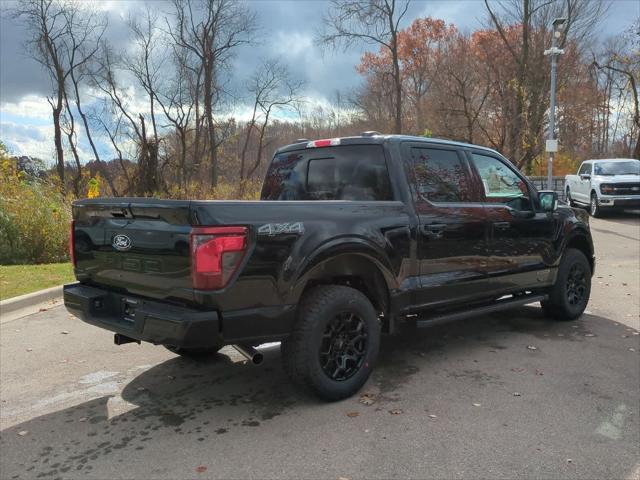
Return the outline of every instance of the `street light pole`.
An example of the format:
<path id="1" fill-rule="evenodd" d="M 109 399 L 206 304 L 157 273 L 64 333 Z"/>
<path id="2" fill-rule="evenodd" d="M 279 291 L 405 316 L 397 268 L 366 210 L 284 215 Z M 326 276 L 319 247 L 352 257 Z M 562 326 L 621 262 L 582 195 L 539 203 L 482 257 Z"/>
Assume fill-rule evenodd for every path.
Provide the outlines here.
<path id="1" fill-rule="evenodd" d="M 550 97 L 549 122 L 549 126 L 546 145 L 546 151 L 549 155 L 547 165 L 547 190 L 553 190 L 553 166 L 554 154 L 558 151 L 555 135 L 555 120 L 556 98 L 557 68 L 557 62 L 558 56 L 564 53 L 564 50 L 557 48 L 557 40 L 561 35 L 562 28 L 567 18 L 556 18 L 553 22 L 553 32 L 551 49 L 545 50 L 544 55 L 551 55 L 551 74 Z"/>

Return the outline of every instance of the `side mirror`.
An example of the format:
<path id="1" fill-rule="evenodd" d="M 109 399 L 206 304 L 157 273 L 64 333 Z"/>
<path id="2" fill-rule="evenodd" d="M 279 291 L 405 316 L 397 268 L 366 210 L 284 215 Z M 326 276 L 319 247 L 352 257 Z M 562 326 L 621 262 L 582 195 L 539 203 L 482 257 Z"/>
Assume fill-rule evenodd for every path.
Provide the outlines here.
<path id="1" fill-rule="evenodd" d="M 589 174 L 581 174 L 580 177 L 582 180 L 589 180 L 591 179 L 591 175 Z"/>
<path id="2" fill-rule="evenodd" d="M 545 212 L 553 212 L 557 209 L 558 203 L 558 196 L 557 192 L 553 191 L 539 191 L 538 196 L 541 208 Z"/>

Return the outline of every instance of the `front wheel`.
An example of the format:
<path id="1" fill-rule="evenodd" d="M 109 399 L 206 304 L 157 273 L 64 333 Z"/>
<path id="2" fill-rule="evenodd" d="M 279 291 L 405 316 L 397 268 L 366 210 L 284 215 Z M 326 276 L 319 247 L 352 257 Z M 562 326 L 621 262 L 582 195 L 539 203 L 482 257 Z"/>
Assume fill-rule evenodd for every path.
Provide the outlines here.
<path id="1" fill-rule="evenodd" d="M 380 340 L 380 324 L 375 310 L 368 298 L 358 290 L 344 286 L 332 285 L 316 287 L 304 296 L 298 311 L 296 323 L 290 337 L 281 343 L 281 348 L 284 368 L 294 382 L 309 388 L 322 399 L 333 401 L 349 397 L 358 391 L 368 379 L 377 358 Z"/>
<path id="2" fill-rule="evenodd" d="M 570 188 L 567 188 L 566 191 L 566 196 L 567 204 L 571 207 L 575 207 L 575 204 L 571 196 Z"/>
<path id="3" fill-rule="evenodd" d="M 597 218 L 602 216 L 602 208 L 600 207 L 596 193 L 592 193 L 591 195 L 590 206 L 590 212 L 591 216 Z"/>
<path id="4" fill-rule="evenodd" d="M 562 321 L 573 320 L 579 317 L 585 310 L 589 300 L 591 285 L 591 267 L 585 255 L 580 250 L 569 248 L 565 252 L 559 266 L 555 284 L 550 288 L 548 300 L 541 302 L 545 314 L 550 317 Z"/>

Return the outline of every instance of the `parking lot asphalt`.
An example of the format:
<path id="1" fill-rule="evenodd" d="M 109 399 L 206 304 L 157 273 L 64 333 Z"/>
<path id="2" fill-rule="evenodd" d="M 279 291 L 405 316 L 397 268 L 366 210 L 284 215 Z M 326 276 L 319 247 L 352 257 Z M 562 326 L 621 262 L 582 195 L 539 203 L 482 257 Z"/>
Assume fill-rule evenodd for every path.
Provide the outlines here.
<path id="1" fill-rule="evenodd" d="M 265 362 L 259 367 L 250 366 L 230 347 L 204 363 L 183 359 L 154 345 L 112 345 L 112 334 L 80 322 L 59 306 L 0 325 L 0 478 L 454 478 L 640 478 L 640 217 L 624 214 L 591 221 L 598 261 L 588 313 L 576 322 L 558 323 L 545 320 L 538 305 L 418 331 L 408 326 L 397 335 L 384 338 L 377 367 L 361 394 L 337 403 L 324 403 L 292 386 L 282 370 L 278 346 L 264 346 Z"/>

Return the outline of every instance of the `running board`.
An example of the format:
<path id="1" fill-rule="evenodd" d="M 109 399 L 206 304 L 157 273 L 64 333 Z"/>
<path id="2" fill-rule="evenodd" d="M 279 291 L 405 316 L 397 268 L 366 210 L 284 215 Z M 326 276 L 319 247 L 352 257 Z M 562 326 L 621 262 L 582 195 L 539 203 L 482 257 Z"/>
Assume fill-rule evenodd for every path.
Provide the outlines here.
<path id="1" fill-rule="evenodd" d="M 475 316 L 496 312 L 536 302 L 543 301 L 548 299 L 548 295 L 529 295 L 512 298 L 492 304 L 466 310 L 438 315 L 416 321 L 416 327 L 427 327 Z"/>

